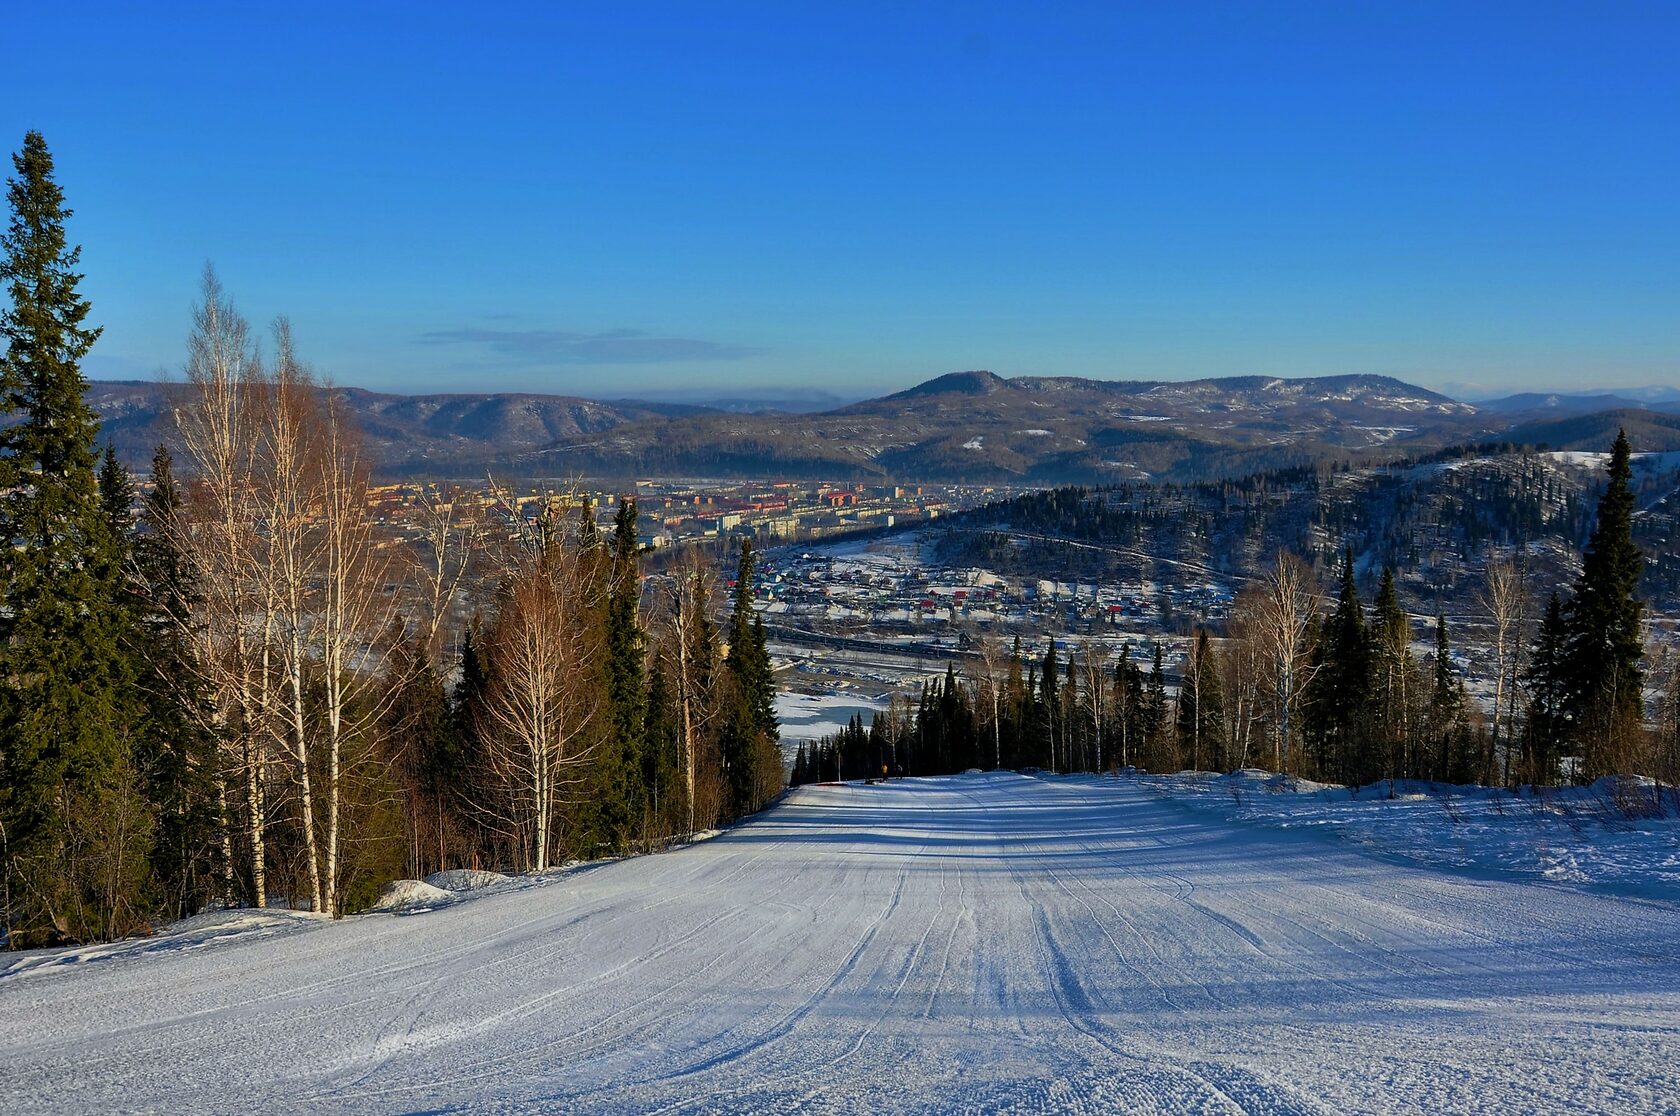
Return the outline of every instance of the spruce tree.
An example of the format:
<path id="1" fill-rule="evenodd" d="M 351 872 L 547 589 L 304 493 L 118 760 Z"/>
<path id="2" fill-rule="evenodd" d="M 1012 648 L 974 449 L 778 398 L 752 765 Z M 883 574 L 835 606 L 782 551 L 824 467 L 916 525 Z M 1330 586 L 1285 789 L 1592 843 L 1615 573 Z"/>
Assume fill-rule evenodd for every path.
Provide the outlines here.
<path id="1" fill-rule="evenodd" d="M 40 133 L 30 132 L 13 160 L 16 176 L 7 181 L 11 218 L 0 248 L 0 275 L 10 303 L 0 314 L 0 406 L 17 421 L 0 433 L 0 711 L 0 821 L 4 837 L 6 921 L 12 943 L 116 934 L 138 925 L 151 820 L 140 807 L 131 754 L 135 716 L 131 664 L 124 649 L 121 571 L 126 540 L 114 536 L 96 481 L 97 418 L 84 401 L 80 363 L 100 333 L 85 324 L 91 305 L 78 293 L 80 249 L 67 246 L 64 224 L 71 213 L 54 178 L 52 158 Z"/>
<path id="2" fill-rule="evenodd" d="M 1045 722 L 1045 765 L 1052 771 L 1060 770 L 1060 750 L 1064 747 L 1061 711 L 1059 666 L 1054 638 L 1050 638 L 1040 673 L 1040 703 Z"/>
<path id="3" fill-rule="evenodd" d="M 1202 769 L 1203 765 L 1218 771 L 1225 766 L 1225 742 L 1223 696 L 1217 658 L 1207 629 L 1198 632 L 1193 654 L 1180 688 L 1177 706 L 1176 727 L 1180 747 L 1192 769 Z"/>
<path id="4" fill-rule="evenodd" d="M 482 649 L 484 639 L 475 620 L 464 633 L 458 654 L 459 679 L 450 696 L 450 716 L 453 736 L 459 749 L 461 777 L 449 790 L 449 803 L 470 834 L 475 851 L 488 852 L 491 841 L 484 829 L 482 816 L 472 809 L 471 803 L 483 788 L 476 784 L 485 777 L 485 736 L 494 730 L 484 706 L 492 684 L 488 657 Z"/>
<path id="5" fill-rule="evenodd" d="M 1168 703 L 1164 667 L 1164 645 L 1158 639 L 1155 644 L 1152 664 L 1143 695 L 1141 717 L 1141 741 L 1157 754 L 1160 750 L 1161 738 L 1166 728 L 1167 707 Z M 1162 766 L 1160 758 L 1154 761 L 1157 768 Z"/>
<path id="6" fill-rule="evenodd" d="M 1319 662 L 1309 695 L 1307 731 L 1309 744 L 1316 752 L 1322 770 L 1343 782 L 1356 786 L 1375 776 L 1374 767 L 1367 754 L 1372 652 L 1354 574 L 1352 552 L 1344 552 L 1337 605 L 1324 624 L 1323 638 L 1319 642 Z"/>
<path id="7" fill-rule="evenodd" d="M 1523 743 L 1529 781 L 1537 786 L 1556 782 L 1563 744 L 1569 735 L 1569 627 L 1559 595 L 1554 592 L 1550 597 L 1535 639 L 1526 676 L 1529 702 Z"/>
<path id="8" fill-rule="evenodd" d="M 1411 626 L 1409 617 L 1400 604 L 1393 569 L 1385 568 L 1375 605 L 1370 634 L 1372 665 L 1372 735 L 1371 764 L 1385 768 L 1382 773 L 1391 778 L 1413 774 L 1410 740 L 1413 698 L 1413 678 L 1416 668 L 1411 651 Z"/>
<path id="9" fill-rule="evenodd" d="M 212 706 L 195 653 L 193 618 L 201 593 L 190 562 L 182 551 L 181 498 L 168 449 L 160 444 L 153 455 L 149 489 L 141 505 L 140 530 L 133 547 L 137 600 L 132 627 L 144 715 L 138 765 L 158 817 L 151 864 L 166 909 L 177 918 L 190 915 L 214 898 L 232 902 L 232 868 L 216 838 L 226 822 L 221 815 Z M 108 457 L 107 473 L 115 461 Z"/>
<path id="10" fill-rule="evenodd" d="M 1444 615 L 1438 615 L 1436 623 L 1436 647 L 1434 659 L 1434 680 L 1430 706 L 1429 720 L 1433 749 L 1431 777 L 1438 780 L 1462 781 L 1467 772 L 1469 739 L 1467 700 L 1464 687 L 1451 663 L 1448 627 Z"/>
<path id="11" fill-rule="evenodd" d="M 683 830 L 688 810 L 682 760 L 680 727 L 675 711 L 675 700 L 670 683 L 662 668 L 656 664 L 648 671 L 642 756 L 642 781 L 645 809 L 655 832 L 662 838 Z"/>
<path id="12" fill-rule="evenodd" d="M 598 749 L 592 769 L 592 792 L 587 801 L 594 831 L 592 844 L 618 853 L 635 837 L 645 809 L 645 724 L 647 712 L 645 636 L 638 619 L 641 583 L 638 561 L 637 512 L 634 499 L 625 499 L 618 506 L 611 543 L 610 585 L 606 607 L 606 698 L 609 733 Z"/>
<path id="13" fill-rule="evenodd" d="M 1583 557 L 1583 568 L 1565 613 L 1568 624 L 1568 708 L 1588 779 L 1611 772 L 1629 761 L 1643 714 L 1642 625 L 1643 607 L 1637 596 L 1645 559 L 1632 538 L 1634 499 L 1631 486 L 1631 447 L 1624 431 L 1620 431 L 1612 448 L 1607 489 L 1599 501 L 1596 522 Z"/>
<path id="14" fill-rule="evenodd" d="M 743 540 L 739 558 L 726 663 L 733 682 L 733 696 L 720 739 L 730 794 L 731 812 L 736 817 L 756 811 L 764 802 L 766 785 L 779 775 L 780 760 L 775 751 L 778 728 L 774 711 L 774 686 L 763 623 L 753 611 L 755 558 L 751 540 Z"/>

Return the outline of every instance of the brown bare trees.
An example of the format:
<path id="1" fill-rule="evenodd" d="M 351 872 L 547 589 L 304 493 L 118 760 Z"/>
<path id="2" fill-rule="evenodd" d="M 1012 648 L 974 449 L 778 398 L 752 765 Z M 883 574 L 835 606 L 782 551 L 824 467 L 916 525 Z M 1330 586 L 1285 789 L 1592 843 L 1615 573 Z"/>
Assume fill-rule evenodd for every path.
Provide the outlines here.
<path id="1" fill-rule="evenodd" d="M 1509 763 L 1501 763 L 1503 741 L 1508 752 L 1516 717 L 1517 681 L 1521 667 L 1522 653 L 1527 641 L 1526 627 L 1529 615 L 1529 595 L 1524 571 L 1508 559 L 1496 558 L 1487 563 L 1484 575 L 1484 585 L 1477 598 L 1488 618 L 1492 632 L 1494 689 L 1491 728 L 1484 751 L 1482 778 L 1489 783 L 1504 781 L 1509 771 Z"/>
<path id="2" fill-rule="evenodd" d="M 189 344 L 188 391 L 176 418 L 194 477 L 182 541 L 205 595 L 194 629 L 201 633 L 199 664 L 214 700 L 216 727 L 225 745 L 218 777 L 224 796 L 230 781 L 243 786 L 244 838 L 250 897 L 259 907 L 269 901 L 269 834 L 276 807 L 286 803 L 301 844 L 311 909 L 342 914 L 341 822 L 346 747 L 376 720 L 380 698 L 373 691 L 393 614 L 392 600 L 382 592 L 389 571 L 372 538 L 367 477 L 354 433 L 331 395 L 318 388 L 295 354 L 288 324 L 276 322 L 272 364 L 263 366 L 244 320 L 234 311 L 213 272 L 208 269 Z M 290 792 L 281 794 L 274 775 L 281 774 Z"/>
<path id="3" fill-rule="evenodd" d="M 1296 742 L 1303 694 L 1312 674 L 1312 635 L 1322 603 L 1321 593 L 1309 568 L 1295 555 L 1286 551 L 1280 553 L 1272 570 L 1240 596 L 1236 607 L 1254 648 L 1260 690 L 1266 698 L 1273 741 L 1273 767 L 1279 771 L 1290 771 L 1297 761 Z"/>
<path id="4" fill-rule="evenodd" d="M 487 655 L 491 681 L 484 703 L 480 736 L 492 790 L 475 805 L 522 856 L 525 868 L 540 871 L 550 866 L 558 835 L 558 820 L 565 790 L 574 784 L 594 745 L 588 735 L 600 706 L 601 687 L 592 672 L 599 661 L 599 628 L 583 619 L 596 607 L 597 579 L 590 577 L 590 554 L 565 538 L 566 504 L 547 506 L 537 540 L 518 555 L 498 595 L 497 617 L 488 635 Z"/>

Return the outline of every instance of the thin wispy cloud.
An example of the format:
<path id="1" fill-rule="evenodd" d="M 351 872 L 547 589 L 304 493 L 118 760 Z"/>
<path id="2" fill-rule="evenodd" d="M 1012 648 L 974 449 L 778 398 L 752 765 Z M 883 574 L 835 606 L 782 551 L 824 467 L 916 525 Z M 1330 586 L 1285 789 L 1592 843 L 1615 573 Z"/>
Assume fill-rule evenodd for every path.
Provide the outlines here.
<path id="1" fill-rule="evenodd" d="M 767 351 L 762 348 L 694 338 L 655 336 L 642 331 L 623 329 L 592 333 L 555 330 L 515 330 L 470 328 L 423 332 L 416 340 L 419 344 L 475 346 L 522 363 L 596 364 L 611 363 L 633 364 L 690 361 L 731 361 L 751 358 Z"/>

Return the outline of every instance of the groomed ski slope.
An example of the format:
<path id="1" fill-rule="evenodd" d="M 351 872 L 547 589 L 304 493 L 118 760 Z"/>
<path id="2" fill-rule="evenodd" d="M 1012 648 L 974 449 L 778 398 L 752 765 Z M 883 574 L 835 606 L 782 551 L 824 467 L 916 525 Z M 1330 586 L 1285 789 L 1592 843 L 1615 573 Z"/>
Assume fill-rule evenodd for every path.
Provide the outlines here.
<path id="1" fill-rule="evenodd" d="M 1437 1112 L 1680 1112 L 1680 908 L 1552 884 L 1462 876 L 1380 860 L 1312 834 L 1242 827 L 1154 797 L 1130 782 L 985 775 L 867 787 L 808 787 L 726 836 L 672 853 L 601 865 L 421 913 L 309 923 L 250 939 L 187 939 L 11 969 L 0 980 L 0 1108 L 10 1111 L 526 1111 Z"/>

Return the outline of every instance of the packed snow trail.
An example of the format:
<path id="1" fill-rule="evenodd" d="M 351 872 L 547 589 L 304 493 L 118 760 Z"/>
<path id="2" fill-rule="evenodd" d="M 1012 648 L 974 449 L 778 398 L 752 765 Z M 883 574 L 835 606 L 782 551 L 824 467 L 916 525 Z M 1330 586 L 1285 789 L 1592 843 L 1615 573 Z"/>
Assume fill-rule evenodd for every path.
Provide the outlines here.
<path id="1" fill-rule="evenodd" d="M 1680 1111 L 1680 908 L 1546 884 L 1472 878 L 1386 862 L 1305 833 L 1240 828 L 1152 797 L 1130 782 L 986 775 L 875 786 L 808 787 L 728 835 L 673 853 L 604 864 L 423 913 L 311 924 L 257 940 L 169 941 L 11 966 L 0 979 L 0 1108 L 10 1111 L 214 1110 L 729 1112 L 848 1111 L 1327 1113 L 1358 1112 Z"/>

